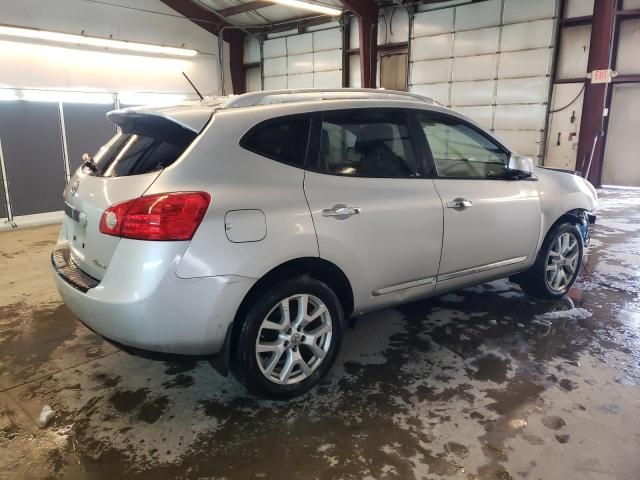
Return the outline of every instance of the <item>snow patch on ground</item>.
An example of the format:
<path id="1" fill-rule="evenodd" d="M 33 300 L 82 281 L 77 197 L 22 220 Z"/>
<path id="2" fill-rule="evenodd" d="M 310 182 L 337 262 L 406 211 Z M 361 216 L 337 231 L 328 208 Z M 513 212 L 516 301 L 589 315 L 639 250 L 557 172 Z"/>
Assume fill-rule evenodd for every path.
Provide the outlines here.
<path id="1" fill-rule="evenodd" d="M 618 219 L 614 220 L 614 219 L 603 218 L 597 222 L 599 227 L 604 227 L 613 230 L 627 232 L 634 232 L 639 230 L 638 224 L 634 223 L 629 223 L 625 221 Z"/>
<path id="2" fill-rule="evenodd" d="M 534 317 L 534 321 L 538 321 L 547 322 L 562 319 L 569 319 L 578 320 L 588 318 L 592 316 L 592 313 L 587 310 L 583 308 L 573 308 L 568 310 L 562 310 L 549 312 L 542 314 L 537 315 Z"/>

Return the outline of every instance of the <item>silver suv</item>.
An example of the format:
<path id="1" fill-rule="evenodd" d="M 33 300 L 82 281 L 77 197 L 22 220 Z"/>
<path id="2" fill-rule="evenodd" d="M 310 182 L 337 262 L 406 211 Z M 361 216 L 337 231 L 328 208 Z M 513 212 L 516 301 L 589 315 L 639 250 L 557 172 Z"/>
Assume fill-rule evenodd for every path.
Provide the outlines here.
<path id="1" fill-rule="evenodd" d="M 251 93 L 167 108 L 133 108 L 108 113 L 120 132 L 75 172 L 64 193 L 66 215 L 52 261 L 57 286 L 65 303 L 88 327 L 125 348 L 176 354 L 214 355 L 219 369 L 226 373 L 227 365 L 248 388 L 273 397 L 291 397 L 310 389 L 327 372 L 338 352 L 346 319 L 356 315 L 507 276 L 537 297 L 559 297 L 566 293 L 577 277 L 597 197 L 593 186 L 576 174 L 533 167 L 531 159 L 516 155 L 499 140 L 467 118 L 418 95 L 374 90 L 302 90 Z"/>

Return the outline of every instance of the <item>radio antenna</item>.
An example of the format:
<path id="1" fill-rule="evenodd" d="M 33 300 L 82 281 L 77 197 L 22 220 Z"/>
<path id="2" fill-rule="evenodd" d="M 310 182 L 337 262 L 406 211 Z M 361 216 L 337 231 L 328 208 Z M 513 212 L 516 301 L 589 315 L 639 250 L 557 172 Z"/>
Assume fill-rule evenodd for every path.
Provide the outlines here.
<path id="1" fill-rule="evenodd" d="M 204 100 L 204 97 L 197 88 L 187 75 L 185 72 L 181 72 L 182 74 L 185 78 L 196 93 L 199 96 L 200 100 Z"/>

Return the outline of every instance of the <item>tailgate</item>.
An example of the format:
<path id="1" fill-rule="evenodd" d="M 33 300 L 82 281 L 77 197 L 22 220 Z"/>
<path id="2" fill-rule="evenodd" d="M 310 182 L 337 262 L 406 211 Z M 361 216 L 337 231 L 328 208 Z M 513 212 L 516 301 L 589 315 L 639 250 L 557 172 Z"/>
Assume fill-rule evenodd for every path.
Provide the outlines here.
<path id="1" fill-rule="evenodd" d="M 160 171 L 145 174 L 113 178 L 90 176 L 79 170 L 71 179 L 65 195 L 65 217 L 63 225 L 63 234 L 68 240 L 73 261 L 77 264 L 80 269 L 96 279 L 102 279 L 121 238 L 102 234 L 99 230 L 99 224 L 103 211 L 114 204 L 141 196 L 159 175 Z"/>
<path id="2" fill-rule="evenodd" d="M 211 110 L 203 107 L 175 107 L 164 109 L 129 109 L 111 112 L 107 116 L 120 127 L 120 131 L 105 145 L 99 149 L 94 158 L 88 157 L 73 176 L 65 190 L 65 216 L 62 233 L 69 243 L 71 258 L 81 270 L 98 280 L 102 279 L 121 238 L 101 233 L 99 229 L 100 220 L 104 211 L 115 204 L 142 196 L 163 170 L 181 158 L 211 117 Z"/>

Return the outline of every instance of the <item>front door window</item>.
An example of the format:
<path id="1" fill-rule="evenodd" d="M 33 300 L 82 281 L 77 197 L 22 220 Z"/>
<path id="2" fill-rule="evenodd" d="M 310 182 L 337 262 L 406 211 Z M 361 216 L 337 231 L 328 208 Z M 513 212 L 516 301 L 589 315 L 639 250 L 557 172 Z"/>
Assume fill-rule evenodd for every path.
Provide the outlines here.
<path id="1" fill-rule="evenodd" d="M 472 178 L 481 179 L 502 177 L 506 169 L 508 158 L 507 153 L 484 135 L 465 123 L 457 121 L 453 118 L 439 119 L 430 117 L 426 115 L 419 115 L 419 120 L 430 147 L 438 177 L 447 178 Z"/>

